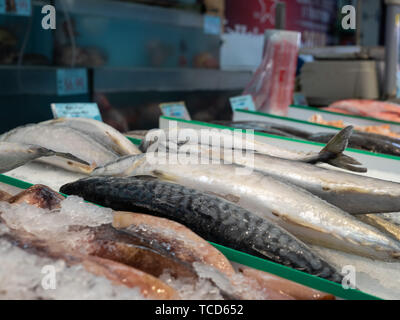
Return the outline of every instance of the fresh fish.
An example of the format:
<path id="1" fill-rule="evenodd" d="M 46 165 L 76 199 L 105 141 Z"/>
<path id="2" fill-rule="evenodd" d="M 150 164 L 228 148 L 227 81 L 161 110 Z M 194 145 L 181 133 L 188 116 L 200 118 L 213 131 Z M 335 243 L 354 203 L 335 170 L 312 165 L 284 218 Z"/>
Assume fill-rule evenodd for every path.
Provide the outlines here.
<path id="1" fill-rule="evenodd" d="M 379 259 L 391 259 L 400 257 L 400 244 L 374 228 L 361 222 L 356 218 L 303 189 L 276 179 L 259 171 L 254 171 L 246 175 L 237 174 L 237 170 L 244 169 L 236 165 L 222 164 L 197 165 L 169 164 L 168 155 L 158 158 L 153 154 L 155 162 L 149 163 L 146 154 L 128 157 L 118 162 L 110 164 L 110 172 L 107 166 L 95 169 L 94 174 L 103 175 L 114 174 L 118 166 L 123 173 L 130 175 L 149 175 L 204 192 L 209 192 L 225 198 L 254 213 L 261 217 L 277 223 L 282 227 L 304 241 Z"/>
<path id="2" fill-rule="evenodd" d="M 118 229 L 130 235 L 140 238 L 149 245 L 154 247 L 156 244 L 170 253 L 168 254 L 176 258 L 189 264 L 198 263 L 206 264 L 213 267 L 228 276 L 234 275 L 234 269 L 224 255 L 203 239 L 184 226 L 173 221 L 167 219 L 141 214 L 126 212 L 115 212 L 113 218 L 113 226 Z"/>
<path id="3" fill-rule="evenodd" d="M 89 204 L 81 205 L 86 207 L 63 209 L 61 205 L 62 195 L 53 199 L 59 201 L 57 206 L 61 211 L 49 211 L 45 213 L 24 207 L 9 214 L 11 206 L 0 205 L 0 216 L 2 220 L 15 230 L 28 232 L 37 239 L 50 243 L 65 251 L 104 258 L 128 265 L 152 275 L 158 277 L 167 270 L 175 277 L 191 278 L 194 283 L 198 277 L 194 263 L 203 264 L 214 268 L 229 278 L 235 272 L 228 260 L 215 248 L 182 225 L 166 219 L 125 212 L 119 212 L 114 214 L 114 223 L 120 227 L 121 231 L 113 228 L 111 224 L 103 223 L 111 219 L 111 212 L 108 220 L 105 212 L 97 217 L 95 213 L 84 212 L 98 207 Z M 19 204 L 23 203 L 32 204 L 39 208 L 53 209 L 47 200 L 57 193 L 44 186 L 36 185 L 16 196 Z M 80 220 L 72 219 L 75 210 L 81 211 Z M 232 296 L 220 289 L 223 296 L 233 297 Z M 71 202 L 79 200 L 69 199 L 65 201 Z"/>
<path id="4" fill-rule="evenodd" d="M 372 214 L 367 214 L 363 215 L 359 215 L 357 216 L 360 220 L 373 226 L 385 233 L 389 234 L 390 235 L 395 239 L 399 240 L 400 242 L 400 226 L 393 223 L 383 218 L 378 215 Z"/>
<path id="5" fill-rule="evenodd" d="M 76 171 L 86 173 L 90 173 L 94 167 L 116 159 L 120 156 L 113 151 L 108 149 L 90 137 L 74 129 L 65 126 L 39 125 L 33 125 L 28 125 L 16 128 L 4 134 L 0 137 L 0 141 L 39 145 L 46 148 L 60 152 L 70 153 L 74 156 L 85 161 L 91 165 L 85 165 L 72 160 L 67 161 L 58 157 L 50 157 L 41 159 L 41 161 L 63 167 L 68 170 Z"/>
<path id="6" fill-rule="evenodd" d="M 293 138 L 301 138 L 305 139 L 309 136 L 309 132 L 292 127 L 265 121 L 213 121 L 212 123 L 231 127 L 239 129 L 250 129 L 271 134 Z"/>
<path id="7" fill-rule="evenodd" d="M 334 102 L 323 110 L 348 114 L 352 114 L 367 117 L 371 117 L 379 119 L 391 121 L 400 122 L 400 108 L 399 104 L 391 103 L 393 102 L 382 101 L 363 99 L 348 99 Z"/>
<path id="8" fill-rule="evenodd" d="M 11 228 L 20 232 L 27 232 L 39 240 L 51 244 L 64 251 L 73 252 L 108 259 L 131 266 L 157 277 L 161 275 L 167 268 L 173 275 L 191 278 L 195 278 L 196 274 L 191 265 L 186 261 L 175 257 L 172 253 L 173 249 L 168 250 L 157 243 L 152 243 L 147 239 L 135 234 L 127 234 L 114 229 L 108 221 L 112 221 L 112 213 L 108 211 L 109 217 L 104 217 L 104 214 L 98 217 L 94 214 L 85 220 L 83 212 L 79 221 L 72 218 L 73 211 L 62 212 L 58 210 L 45 212 L 32 210 L 28 207 L 24 207 L 18 211 L 11 213 L 9 209 L 14 208 L 16 204 L 28 204 L 36 207 L 50 210 L 61 207 L 62 198 L 55 197 L 57 193 L 44 186 L 36 185 L 8 200 L 13 205 L 0 204 L 0 218 Z M 173 246 L 172 240 L 169 246 Z M 167 223 L 163 224 L 167 227 Z"/>
<path id="9" fill-rule="evenodd" d="M 306 153 L 298 152 L 260 142 L 255 140 L 251 141 L 247 139 L 233 135 L 230 130 L 221 131 L 217 130 L 205 130 L 208 134 L 210 138 L 205 141 L 198 141 L 198 137 L 206 136 L 202 132 L 202 130 L 186 129 L 190 131 L 183 131 L 183 129 L 159 130 L 151 131 L 142 142 L 140 147 L 143 152 L 163 151 L 182 146 L 186 147 L 192 145 L 206 147 L 215 147 L 223 149 L 239 149 L 257 154 L 264 154 L 280 158 L 313 164 L 324 162 L 333 166 L 356 172 L 366 172 L 367 168 L 359 167 L 360 163 L 356 160 L 342 153 L 347 147 L 349 138 L 353 131 L 353 126 L 348 126 L 336 134 L 319 153 Z M 190 132 L 194 135 L 189 135 Z"/>
<path id="10" fill-rule="evenodd" d="M 268 290 L 272 290 L 278 292 L 284 296 L 295 298 L 297 300 L 334 300 L 335 298 L 333 295 L 322 292 L 302 285 L 266 272 L 265 272 L 242 265 L 235 265 L 241 274 L 251 279 L 254 279 L 260 287 Z"/>
<path id="11" fill-rule="evenodd" d="M 121 156 L 142 153 L 139 149 L 123 135 L 117 130 L 103 122 L 92 119 L 84 118 L 60 118 L 40 123 L 40 124 L 61 126 L 65 126 L 81 132 L 87 135 L 108 149 L 112 150 Z"/>
<path id="12" fill-rule="evenodd" d="M 53 210 L 51 209 L 59 208 L 61 203 L 65 199 L 63 196 L 44 185 L 35 185 L 27 189 L 14 196 L 10 196 L 6 201 L 12 204 L 27 203 L 25 204 L 33 205 L 39 208 L 48 209 Z"/>
<path id="13" fill-rule="evenodd" d="M 258 121 L 243 121 L 241 122 L 228 122 L 225 124 L 233 128 L 244 129 L 251 129 L 262 132 L 286 137 L 302 139 L 315 142 L 328 143 L 335 135 L 334 133 L 328 132 L 311 133 L 303 130 L 299 130 L 288 126 Z M 348 147 L 373 152 L 400 156 L 400 140 L 395 138 L 380 135 L 371 133 L 356 131 L 348 138 Z"/>
<path id="14" fill-rule="evenodd" d="M 7 299 L 88 299 L 115 298 L 126 299 L 130 297 L 138 299 L 175 299 L 179 298 L 176 291 L 158 279 L 133 268 L 110 260 L 86 256 L 77 253 L 73 254 L 34 239 L 31 235 L 13 231 L 0 222 L 0 258 L 3 266 L 8 267 L 0 269 L 0 277 L 1 283 L 0 298 L 3 294 Z M 47 290 L 43 288 L 43 268 L 50 265 L 57 268 L 57 287 L 53 290 Z M 13 271 L 10 277 L 10 270 Z"/>
<path id="15" fill-rule="evenodd" d="M 392 212 L 400 210 L 400 184 L 388 181 L 325 168 L 297 161 L 284 159 L 261 154 L 255 154 L 250 157 L 243 156 L 237 157 L 233 156 L 229 161 L 261 172 L 278 180 L 292 184 L 308 191 L 322 199 L 334 205 L 351 214 L 359 214 Z M 126 157 L 94 170 L 92 175 L 125 175 L 130 173 L 125 170 L 131 167 L 128 162 L 134 158 Z M 202 146 L 201 149 L 194 147 L 190 149 L 185 145 L 185 151 L 189 150 L 208 157 L 212 157 L 215 154 L 214 149 Z M 221 155 L 221 160 L 224 160 L 223 155 Z"/>
<path id="16" fill-rule="evenodd" d="M 276 225 L 251 213 L 246 210 L 220 198 L 174 184 L 150 179 L 139 179 L 135 177 L 122 178 L 102 177 L 91 177 L 61 186 L 62 193 L 79 195 L 89 201 L 110 207 L 116 210 L 140 211 L 171 219 L 183 224 L 205 239 L 254 255 L 268 259 L 333 281 L 340 282 L 342 277 L 336 270 L 316 255 L 303 243 Z"/>
<path id="17" fill-rule="evenodd" d="M 373 152 L 387 154 L 391 155 L 400 156 L 400 139 L 389 137 L 384 136 L 376 134 L 363 132 L 354 132 L 349 141 L 349 147 L 352 148 L 370 151 Z M 325 143 L 331 139 L 334 133 L 317 133 L 315 134 L 311 134 L 306 140 L 317 142 Z"/>
<path id="18" fill-rule="evenodd" d="M 307 190 L 312 193 L 332 204 L 351 214 L 382 213 L 400 211 L 400 184 L 393 182 L 383 180 L 320 167 L 297 161 L 289 160 L 258 153 L 254 153 L 252 157 L 238 156 L 240 157 L 233 156 L 230 161 L 262 172 L 281 181 L 290 183 Z M 121 158 L 112 164 L 105 165 L 104 170 L 100 168 L 94 170 L 93 174 L 102 174 L 106 175 L 115 174 L 122 174 L 129 166 L 129 157 L 125 158 Z M 207 157 L 219 154 L 217 149 L 203 145 L 200 148 L 196 145 L 189 146 L 185 145 L 176 147 L 177 152 L 184 148 L 185 152 L 189 151 L 203 154 Z M 355 161 L 347 159 L 350 166 Z M 220 158 L 223 160 L 223 153 Z M 330 148 L 334 150 L 334 145 Z"/>
<path id="19" fill-rule="evenodd" d="M 11 170 L 23 165 L 31 161 L 44 157 L 56 156 L 70 161 L 74 161 L 81 165 L 89 165 L 86 161 L 82 160 L 75 156 L 70 153 L 59 152 L 36 145 L 24 144 L 20 143 L 0 142 L 0 173 L 4 173 Z"/>

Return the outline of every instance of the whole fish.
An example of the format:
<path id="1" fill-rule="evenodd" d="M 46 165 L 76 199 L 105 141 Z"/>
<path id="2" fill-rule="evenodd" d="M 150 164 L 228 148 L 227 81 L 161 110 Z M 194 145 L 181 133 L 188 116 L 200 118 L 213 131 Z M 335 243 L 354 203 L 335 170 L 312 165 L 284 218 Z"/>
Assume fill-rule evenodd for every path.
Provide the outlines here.
<path id="1" fill-rule="evenodd" d="M 13 142 L 18 143 L 39 145 L 42 147 L 60 152 L 70 153 L 75 157 L 83 160 L 91 165 L 85 165 L 70 159 L 66 160 L 58 157 L 50 157 L 41 159 L 41 161 L 62 167 L 68 170 L 76 171 L 86 173 L 90 173 L 94 167 L 116 159 L 120 156 L 113 151 L 108 149 L 90 137 L 77 130 L 64 126 L 40 125 L 28 125 L 16 128 L 0 136 L 0 142 Z"/>
<path id="2" fill-rule="evenodd" d="M 79 164 L 87 166 L 88 164 L 86 161 L 82 160 L 75 156 L 70 153 L 59 152 L 36 145 L 24 144 L 20 143 L 0 142 L 0 173 L 4 173 L 11 170 L 21 166 L 31 161 L 44 157 L 48 157 L 55 156 L 60 157 L 69 161 L 74 161 Z"/>
<path id="3" fill-rule="evenodd" d="M 306 131 L 302 130 L 289 126 L 287 126 L 271 122 L 263 121 L 213 121 L 212 123 L 231 127 L 239 129 L 250 129 L 271 134 L 293 138 L 300 138 L 307 139 L 310 133 Z"/>
<path id="4" fill-rule="evenodd" d="M 347 126 L 331 138 L 324 148 L 319 153 L 309 153 L 299 152 L 271 145 L 254 140 L 252 135 L 243 137 L 234 134 L 229 130 L 220 131 L 215 129 L 202 129 L 198 130 L 190 129 L 182 129 L 158 130 L 150 131 L 143 141 L 140 147 L 143 152 L 166 151 L 171 151 L 178 147 L 196 146 L 218 148 L 222 150 L 227 149 L 238 150 L 269 155 L 275 157 L 313 164 L 321 162 L 327 163 L 333 166 L 356 172 L 367 172 L 366 168 L 360 167 L 361 163 L 347 155 L 342 153 L 347 147 L 349 139 L 353 131 L 353 126 Z"/>
<path id="5" fill-rule="evenodd" d="M 175 299 L 180 298 L 176 291 L 158 279 L 133 268 L 110 260 L 86 256 L 77 253 L 73 254 L 48 245 L 26 233 L 13 231 L 0 222 L 0 259 L 4 268 L 0 268 L 0 280 L 1 286 L 0 297 L 4 296 L 8 299 L 99 299 L 103 298 L 124 299 L 132 298 L 137 299 Z M 54 266 L 57 271 L 57 287 L 53 290 L 46 290 L 43 286 L 43 271 L 46 266 Z"/>
<path id="6" fill-rule="evenodd" d="M 236 157 L 234 154 L 230 161 L 262 172 L 281 181 L 290 183 L 307 190 L 312 193 L 332 204 L 351 214 L 382 213 L 400 211 L 400 184 L 393 182 L 383 180 L 320 167 L 299 161 L 294 161 L 258 153 L 254 153 L 251 157 L 240 156 Z M 219 155 L 218 148 L 214 148 L 204 145 L 189 145 L 184 144 L 181 146 L 176 146 L 176 151 L 179 152 L 181 147 L 185 152 L 200 153 L 210 157 L 216 154 Z M 102 169 L 94 170 L 93 174 L 120 174 L 126 170 L 129 166 L 129 161 L 123 161 L 130 157 L 117 160 L 114 164 L 107 164 L 107 171 L 114 167 L 113 173 L 102 172 Z M 351 170 L 356 171 L 363 171 L 358 167 L 354 166 Z M 355 163 L 354 159 L 347 159 L 348 163 Z M 331 145 L 332 151 L 336 146 Z M 220 155 L 222 161 L 224 155 Z"/>
<path id="7" fill-rule="evenodd" d="M 97 209 L 95 205 L 87 204 L 79 208 L 82 220 L 73 220 L 73 212 L 62 210 L 62 201 L 80 201 L 76 199 L 70 199 L 66 200 L 60 195 L 45 186 L 36 185 L 11 198 L 8 202 L 14 205 L 0 204 L 0 217 L 7 225 L 15 230 L 28 232 L 40 241 L 44 241 L 63 250 L 107 259 L 128 265 L 152 275 L 158 277 L 168 270 L 175 277 L 182 277 L 196 281 L 198 277 L 195 265 L 206 265 L 216 269 L 228 278 L 234 274 L 234 270 L 228 260 L 216 249 L 207 242 L 182 225 L 166 219 L 127 212 L 116 212 L 113 216 L 114 225 L 119 229 L 114 229 L 110 224 L 104 223 L 112 218 L 107 219 L 108 209 L 98 217 L 93 213 L 84 213 L 84 211 Z M 48 212 L 44 214 L 40 211 L 32 211 L 26 207 L 9 213 L 10 209 L 15 208 L 15 204 L 23 203 L 30 204 L 40 208 L 45 208 L 50 210 L 55 207 L 61 209 Z M 230 296 L 220 288 L 222 296 Z M 83 217 L 87 215 L 89 219 Z"/>
<path id="8" fill-rule="evenodd" d="M 392 212 L 400 210 L 400 184 L 384 180 L 354 174 L 347 172 L 328 169 L 299 161 L 289 160 L 256 153 L 252 157 L 236 156 L 231 157 L 229 161 L 261 172 L 278 180 L 292 184 L 308 191 L 326 201 L 351 214 L 359 214 Z M 129 159 L 135 159 L 127 157 L 128 158 L 121 158 L 114 162 L 94 170 L 92 175 L 123 175 L 130 166 Z M 185 152 L 189 150 L 194 154 L 200 154 L 206 157 L 211 157 L 215 154 L 214 149 L 207 147 L 188 146 L 184 145 Z M 225 160 L 223 153 L 220 157 L 221 161 Z M 176 151 L 180 152 L 179 146 Z"/>
<path id="9" fill-rule="evenodd" d="M 155 162 L 150 162 L 145 154 L 141 154 L 124 159 L 95 170 L 93 174 L 103 175 L 114 174 L 117 168 L 127 175 L 150 175 L 165 181 L 169 181 L 205 192 L 209 192 L 225 198 L 262 217 L 274 222 L 304 241 L 379 259 L 396 259 L 400 257 L 400 243 L 390 238 L 373 227 L 363 223 L 356 218 L 305 190 L 288 183 L 280 181 L 259 171 L 254 171 L 246 175 L 238 174 L 238 170 L 243 168 L 236 165 L 224 164 L 195 165 L 189 164 L 169 164 L 168 155 L 157 157 L 153 155 Z"/>
<path id="10" fill-rule="evenodd" d="M 139 149 L 122 134 L 117 130 L 103 122 L 92 119 L 84 118 L 59 118 L 39 123 L 46 125 L 65 126 L 81 132 L 87 135 L 108 149 L 112 150 L 121 156 L 141 153 Z"/>
<path id="11" fill-rule="evenodd" d="M 341 281 L 341 275 L 333 268 L 310 250 L 307 246 L 287 232 L 274 224 L 253 214 L 246 210 L 232 203 L 220 198 L 174 184 L 150 179 L 139 179 L 135 177 L 122 178 L 102 177 L 91 177 L 61 186 L 62 193 L 78 195 L 89 201 L 110 207 L 116 210 L 139 211 L 167 218 L 182 223 L 204 239 L 264 258 L 337 282 Z"/>
<path id="12" fill-rule="evenodd" d="M 229 121 L 220 123 L 234 128 L 243 129 L 252 129 L 258 131 L 281 136 L 323 143 L 329 142 L 335 134 L 330 132 L 325 132 L 313 133 L 297 129 L 293 127 L 259 121 L 248 121 L 230 122 Z M 349 137 L 348 144 L 349 147 L 368 151 L 400 156 L 400 140 L 395 138 L 380 135 L 371 133 L 356 131 Z"/>

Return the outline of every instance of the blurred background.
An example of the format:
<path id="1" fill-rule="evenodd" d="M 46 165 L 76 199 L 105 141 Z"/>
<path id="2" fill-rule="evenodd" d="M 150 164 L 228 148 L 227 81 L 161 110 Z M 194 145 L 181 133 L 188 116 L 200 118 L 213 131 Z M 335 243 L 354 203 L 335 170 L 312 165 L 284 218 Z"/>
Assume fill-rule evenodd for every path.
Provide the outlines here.
<path id="1" fill-rule="evenodd" d="M 191 0 L 63 0 L 50 1 L 30 0 L 0 0 L 0 104 L 1 110 L 0 133 L 20 125 L 52 118 L 50 104 L 58 102 L 97 102 L 104 121 L 122 131 L 147 129 L 157 127 L 160 114 L 159 103 L 184 100 L 193 120 L 205 121 L 230 119 L 232 111 L 228 98 L 242 94 L 251 81 L 255 71 L 262 61 L 266 29 L 298 31 L 302 34 L 296 69 L 295 90 L 301 100 L 292 103 L 325 106 L 335 100 L 353 98 L 383 99 L 397 97 L 393 89 L 384 90 L 385 48 L 385 30 L 390 3 L 386 1 L 368 0 Z M 42 29 L 42 7 L 49 4 L 56 8 L 56 29 Z M 346 29 L 342 27 L 344 5 L 353 5 L 357 10 L 357 29 Z M 75 70 L 68 80 L 59 73 L 61 69 Z"/>

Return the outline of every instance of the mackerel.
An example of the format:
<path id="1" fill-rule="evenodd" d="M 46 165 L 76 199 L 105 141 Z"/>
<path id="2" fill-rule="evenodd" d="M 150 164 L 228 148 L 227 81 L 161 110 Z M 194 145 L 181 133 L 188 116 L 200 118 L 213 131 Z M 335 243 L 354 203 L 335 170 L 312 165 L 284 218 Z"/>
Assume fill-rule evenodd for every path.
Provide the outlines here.
<path id="1" fill-rule="evenodd" d="M 118 210 L 129 211 L 137 211 L 167 218 L 183 224 L 205 239 L 260 257 L 337 282 L 341 281 L 341 275 L 331 266 L 312 251 L 309 247 L 275 224 L 257 216 L 246 210 L 224 199 L 175 184 L 150 179 L 131 177 L 122 178 L 106 177 L 90 177 L 62 186 L 60 190 L 64 193 L 78 195 L 89 201 Z"/>
<path id="2" fill-rule="evenodd" d="M 240 206 L 264 218 L 274 222 L 304 241 L 383 260 L 396 259 L 400 257 L 400 243 L 382 233 L 375 228 L 360 221 L 356 218 L 305 190 L 291 184 L 276 179 L 259 171 L 254 171 L 247 175 L 237 174 L 239 169 L 244 169 L 236 164 L 207 164 L 201 165 L 169 164 L 168 155 L 163 156 L 158 153 L 159 159 L 154 154 L 151 163 L 145 155 L 131 156 L 94 170 L 93 175 L 114 175 L 118 171 L 124 175 L 151 175 L 163 180 L 172 182 L 205 192 L 209 192 L 225 198 L 236 203 Z"/>

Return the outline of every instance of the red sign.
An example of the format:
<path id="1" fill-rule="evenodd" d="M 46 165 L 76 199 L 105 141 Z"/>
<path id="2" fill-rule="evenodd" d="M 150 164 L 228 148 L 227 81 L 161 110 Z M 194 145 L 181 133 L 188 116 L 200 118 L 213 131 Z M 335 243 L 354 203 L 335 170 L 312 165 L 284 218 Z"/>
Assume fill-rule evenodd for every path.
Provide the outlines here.
<path id="1" fill-rule="evenodd" d="M 302 32 L 303 43 L 312 42 L 320 42 L 325 39 L 318 39 L 318 36 L 324 37 L 329 31 L 333 23 L 337 13 L 337 0 L 240 0 L 226 0 L 226 15 L 227 23 L 225 27 L 226 32 L 252 33 L 257 34 L 263 34 L 265 29 L 270 29 L 275 27 L 275 12 L 277 2 L 286 2 L 286 29 L 296 31 Z"/>

